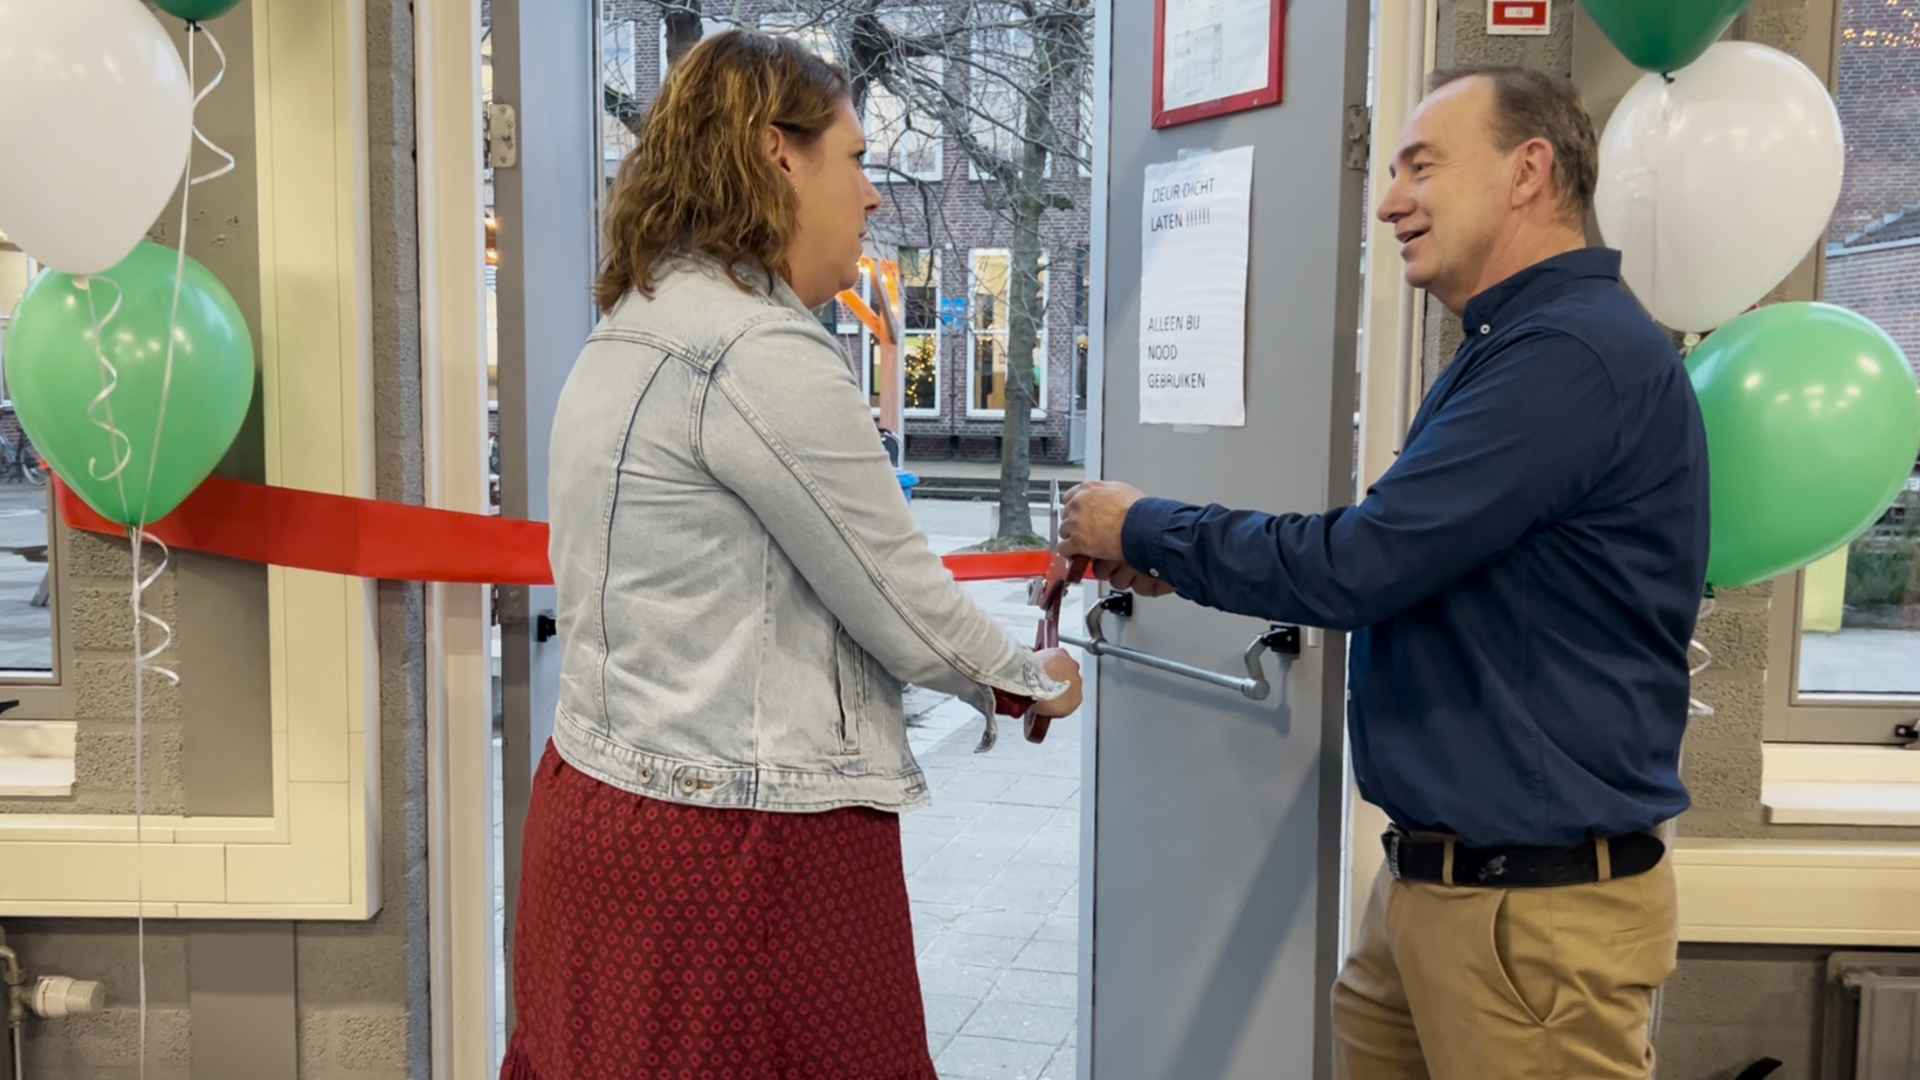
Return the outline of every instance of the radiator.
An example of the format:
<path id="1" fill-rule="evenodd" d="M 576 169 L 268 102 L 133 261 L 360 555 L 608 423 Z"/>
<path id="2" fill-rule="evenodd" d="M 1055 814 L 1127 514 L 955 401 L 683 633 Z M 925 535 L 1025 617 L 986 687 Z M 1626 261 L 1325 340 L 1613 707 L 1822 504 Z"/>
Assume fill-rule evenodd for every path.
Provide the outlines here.
<path id="1" fill-rule="evenodd" d="M 1828 960 L 1829 982 L 1823 1080 L 1920 1080 L 1920 953 L 1835 953 Z"/>

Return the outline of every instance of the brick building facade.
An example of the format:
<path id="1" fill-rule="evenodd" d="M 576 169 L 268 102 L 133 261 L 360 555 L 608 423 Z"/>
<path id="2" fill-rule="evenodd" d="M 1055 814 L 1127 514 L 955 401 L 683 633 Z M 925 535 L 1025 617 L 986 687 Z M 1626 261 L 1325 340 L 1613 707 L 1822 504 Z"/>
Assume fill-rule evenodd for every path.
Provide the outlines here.
<path id="1" fill-rule="evenodd" d="M 914 181 L 890 180 L 876 170 L 875 179 L 885 202 L 874 233 L 931 254 L 937 280 L 917 324 L 911 311 L 906 331 L 931 350 L 932 387 L 927 385 L 927 366 L 911 366 L 908 408 L 904 421 L 908 457 L 994 459 L 1000 457 L 1001 413 L 991 405 L 994 332 L 986 331 L 995 303 L 992 271 L 1013 240 L 1005 212 L 988 208 L 999 187 L 974 175 L 958 138 L 944 131 L 918 160 L 929 167 Z M 1042 348 L 1046 359 L 1041 398 L 1044 413 L 1032 422 L 1032 459 L 1059 463 L 1073 457 L 1074 414 L 1084 417 L 1087 307 L 1086 273 L 1092 187 L 1089 175 L 1070 160 L 1054 160 L 1048 194 L 1064 198 L 1071 208 L 1047 211 L 1042 222 L 1042 245 L 1048 268 Z M 608 0 L 603 17 L 603 76 L 627 87 L 644 107 L 657 93 L 663 73 L 664 45 L 661 9 L 654 0 Z M 832 320 L 848 351 L 849 364 L 865 383 L 868 342 L 858 322 L 843 305 Z M 739 7 L 741 23 L 778 31 L 789 10 L 777 0 L 754 0 Z M 1064 89 L 1055 105 L 1055 124 L 1066 133 L 1078 132 L 1080 96 Z M 610 174 L 632 142 L 612 121 L 606 149 Z M 966 93 L 967 64 L 955 63 L 945 69 L 948 88 Z M 829 34 L 811 29 L 800 33 L 818 47 L 831 48 Z M 732 23 L 713 20 L 707 31 L 723 30 Z"/>
<path id="2" fill-rule="evenodd" d="M 1920 0 L 1844 0 L 1836 98 L 1847 146 L 1843 187 L 1830 230 L 1826 261 L 1825 300 L 1863 314 L 1886 330 L 1920 369 Z"/>

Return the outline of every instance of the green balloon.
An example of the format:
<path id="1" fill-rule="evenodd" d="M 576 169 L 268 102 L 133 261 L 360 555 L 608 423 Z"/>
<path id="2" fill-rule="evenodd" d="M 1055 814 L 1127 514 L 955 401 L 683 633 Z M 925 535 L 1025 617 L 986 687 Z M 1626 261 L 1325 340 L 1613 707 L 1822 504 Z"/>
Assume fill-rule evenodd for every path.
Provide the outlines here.
<path id="1" fill-rule="evenodd" d="M 1637 67 L 1660 73 L 1673 72 L 1694 62 L 1720 37 L 1752 0 L 1582 0 L 1583 5 L 1611 42 Z"/>
<path id="2" fill-rule="evenodd" d="M 1708 336 L 1687 358 L 1705 423 L 1710 455 L 1712 538 L 1708 578 L 1717 587 L 1740 588 L 1804 566 L 1857 539 L 1888 509 L 1913 471 L 1920 451 L 1920 387 L 1903 351 L 1880 327 L 1856 313 L 1825 303 L 1782 303 L 1738 317 Z"/>
<path id="3" fill-rule="evenodd" d="M 205 22 L 225 14 L 239 5 L 243 0 L 153 0 L 154 4 L 163 11 L 191 22 Z"/>
<path id="4" fill-rule="evenodd" d="M 13 316 L 6 341 L 7 379 L 21 425 L 58 477 L 104 517 L 122 526 L 156 522 L 176 508 L 218 465 L 236 437 L 251 405 L 255 367 L 248 327 L 233 298 L 209 270 L 187 258 L 179 292 L 170 387 L 166 387 L 164 422 L 161 415 L 170 315 L 174 302 L 177 253 L 144 241 L 122 263 L 82 285 L 71 275 L 46 270 L 31 284 Z M 112 425 L 127 437 L 117 441 L 95 421 L 106 419 L 106 408 L 88 410 L 105 385 L 94 347 L 94 318 L 109 315 L 101 352 L 117 371 L 117 383 L 108 399 Z M 128 461 L 116 477 L 111 475 L 120 455 Z"/>

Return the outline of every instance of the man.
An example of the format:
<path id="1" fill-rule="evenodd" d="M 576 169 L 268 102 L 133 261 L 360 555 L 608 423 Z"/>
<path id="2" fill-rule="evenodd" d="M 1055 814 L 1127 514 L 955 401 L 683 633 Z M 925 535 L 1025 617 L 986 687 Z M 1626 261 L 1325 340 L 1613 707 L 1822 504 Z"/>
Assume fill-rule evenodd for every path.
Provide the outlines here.
<path id="1" fill-rule="evenodd" d="M 1333 997 L 1336 1077 L 1492 1080 L 1549 1077 L 1601 1080 L 1650 1077 L 1649 997 L 1676 964 L 1677 926 L 1672 868 L 1654 831 L 1689 805 L 1677 768 L 1689 697 L 1686 653 L 1704 584 L 1709 504 L 1704 425 L 1671 342 L 1618 286 L 1619 254 L 1585 247 L 1583 222 L 1596 185 L 1597 149 L 1592 124 L 1570 84 L 1531 71 L 1484 69 L 1442 73 L 1406 127 L 1378 215 L 1397 229 L 1408 280 L 1464 319 L 1467 342 L 1431 390 L 1398 460 L 1357 507 L 1279 516 L 1151 499 L 1120 483 L 1085 483 L 1066 503 L 1062 549 L 1094 558 L 1113 585 L 1283 622 L 1350 630 L 1350 739 L 1361 795 L 1390 813 L 1389 858 Z"/>

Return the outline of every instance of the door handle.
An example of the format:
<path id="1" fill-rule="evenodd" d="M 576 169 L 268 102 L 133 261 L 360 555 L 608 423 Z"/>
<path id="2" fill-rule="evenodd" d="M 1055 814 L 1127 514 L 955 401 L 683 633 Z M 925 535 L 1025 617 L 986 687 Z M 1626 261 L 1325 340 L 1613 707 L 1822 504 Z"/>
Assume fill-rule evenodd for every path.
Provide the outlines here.
<path id="1" fill-rule="evenodd" d="M 1132 616 L 1134 596 L 1128 592 L 1115 592 L 1104 597 L 1089 610 L 1086 618 L 1087 638 L 1080 639 L 1062 633 L 1059 640 L 1085 649 L 1090 655 L 1123 660 L 1207 684 L 1238 691 L 1250 700 L 1261 701 L 1270 697 L 1272 686 L 1265 673 L 1263 658 L 1270 652 L 1286 656 L 1298 656 L 1301 649 L 1301 630 L 1296 626 L 1275 624 L 1252 640 L 1242 654 L 1247 675 L 1243 677 L 1210 670 L 1110 643 L 1103 633 L 1102 618 L 1108 611 L 1121 618 Z"/>

